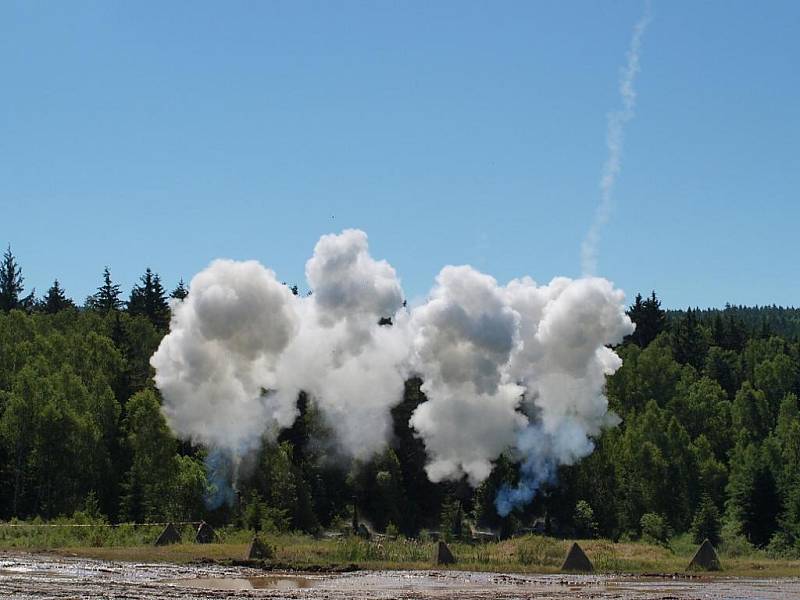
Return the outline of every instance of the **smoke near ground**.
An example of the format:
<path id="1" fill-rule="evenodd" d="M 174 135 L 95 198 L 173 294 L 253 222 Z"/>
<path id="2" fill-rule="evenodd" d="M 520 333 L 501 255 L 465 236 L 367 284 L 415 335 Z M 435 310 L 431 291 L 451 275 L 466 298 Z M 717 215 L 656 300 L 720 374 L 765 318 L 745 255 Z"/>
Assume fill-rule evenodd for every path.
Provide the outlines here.
<path id="1" fill-rule="evenodd" d="M 342 455 L 365 460 L 383 449 L 391 438 L 391 409 L 402 400 L 404 381 L 412 375 L 421 375 L 427 400 L 412 413 L 410 424 L 426 446 L 428 476 L 433 482 L 466 478 L 475 487 L 490 475 L 493 461 L 505 452 L 522 463 L 520 486 L 502 491 L 496 503 L 501 515 L 531 499 L 542 480 L 549 479 L 559 465 L 572 464 L 593 450 L 592 438 L 616 422 L 603 394 L 605 376 L 620 367 L 621 361 L 609 347 L 634 329 L 624 310 L 624 294 L 604 278 L 558 279 L 540 287 L 528 277 L 502 284 L 469 266 L 446 266 L 439 274 L 427 301 L 408 311 L 398 276 L 388 263 L 370 256 L 366 234 L 358 229 L 321 237 L 305 267 L 312 294 L 298 297 L 268 269 L 255 262 L 216 261 L 192 279 L 187 299 L 174 303 L 170 331 L 151 360 L 164 401 L 163 412 L 177 436 L 208 446 L 213 464 L 208 464 L 221 502 L 229 498 L 223 480 L 234 472 L 249 454 L 295 420 L 298 392 L 305 391 L 323 414 Z"/>
<path id="2" fill-rule="evenodd" d="M 599 435 L 603 428 L 616 425 L 619 417 L 608 411 L 607 400 L 603 393 L 606 375 L 611 375 L 622 365 L 621 359 L 607 346 L 620 343 L 635 328 L 623 309 L 624 294 L 603 278 L 589 278 L 575 280 L 559 278 L 538 289 L 531 280 L 514 281 L 508 287 L 510 301 L 523 318 L 521 345 L 510 367 L 512 376 L 524 386 L 529 421 L 516 440 L 515 449 L 522 461 L 520 483 L 515 489 L 503 488 L 496 501 L 498 513 L 503 516 L 516 506 L 525 504 L 532 499 L 542 482 L 550 480 L 558 466 L 573 464 L 593 451 L 593 438 Z"/>

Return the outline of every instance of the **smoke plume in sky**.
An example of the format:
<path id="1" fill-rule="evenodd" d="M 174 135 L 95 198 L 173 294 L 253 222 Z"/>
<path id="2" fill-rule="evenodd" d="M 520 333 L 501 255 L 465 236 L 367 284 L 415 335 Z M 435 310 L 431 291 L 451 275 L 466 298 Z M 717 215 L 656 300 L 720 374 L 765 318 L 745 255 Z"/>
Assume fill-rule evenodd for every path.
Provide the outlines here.
<path id="1" fill-rule="evenodd" d="M 626 65 L 621 71 L 619 86 L 619 92 L 622 104 L 622 108 L 613 112 L 608 115 L 606 138 L 607 157 L 603 167 L 599 185 L 600 189 L 600 200 L 593 220 L 581 247 L 582 271 L 585 277 L 593 275 L 597 272 L 597 255 L 601 232 L 609 219 L 613 204 L 613 193 L 617 178 L 621 170 L 621 161 L 623 146 L 625 125 L 635 117 L 636 100 L 635 79 L 640 70 L 640 57 L 643 36 L 651 20 L 650 5 L 648 1 L 643 15 L 634 27 L 627 55 Z"/>
<path id="2" fill-rule="evenodd" d="M 151 360 L 164 401 L 163 412 L 176 435 L 206 445 L 213 451 L 215 474 L 225 463 L 234 465 L 295 420 L 297 396 L 303 390 L 321 411 L 343 455 L 365 460 L 385 447 L 391 436 L 391 408 L 402 400 L 405 379 L 419 374 L 427 399 L 413 413 L 409 423 L 424 442 L 428 457 L 426 472 L 432 481 L 467 479 L 475 487 L 489 476 L 493 461 L 505 452 L 522 463 L 522 482 L 518 489 L 504 491 L 497 504 L 500 512 L 531 499 L 538 481 L 562 464 L 571 464 L 593 450 L 592 438 L 616 421 L 603 395 L 604 376 L 618 369 L 622 361 L 606 346 L 620 342 L 634 328 L 624 311 L 624 294 L 604 278 L 556 279 L 541 287 L 528 277 L 502 284 L 469 266 L 446 266 L 441 270 L 426 302 L 407 310 L 398 276 L 388 263 L 370 256 L 366 234 L 358 229 L 321 237 L 305 267 L 311 295 L 297 296 L 268 269 L 254 261 L 217 260 L 191 280 L 188 298 L 174 303 L 170 331 Z"/>

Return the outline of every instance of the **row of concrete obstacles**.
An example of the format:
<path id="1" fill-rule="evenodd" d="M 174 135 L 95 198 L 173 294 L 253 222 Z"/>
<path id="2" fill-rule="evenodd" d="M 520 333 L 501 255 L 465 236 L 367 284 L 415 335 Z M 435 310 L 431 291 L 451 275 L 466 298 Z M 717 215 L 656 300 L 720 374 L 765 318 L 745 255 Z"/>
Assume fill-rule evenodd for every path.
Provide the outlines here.
<path id="1" fill-rule="evenodd" d="M 722 569 L 716 550 L 707 538 L 700 546 L 688 566 L 686 570 L 695 570 L 718 571 Z M 570 547 L 561 568 L 561 572 L 594 572 L 594 566 L 578 543 L 574 542 Z M 456 559 L 445 542 L 439 540 L 434 549 L 433 563 L 437 565 L 448 565 L 456 563 Z"/>
<path id="2" fill-rule="evenodd" d="M 173 523 L 168 523 L 155 541 L 155 546 L 161 546 L 179 543 L 182 541 L 181 533 Z M 212 543 L 216 541 L 216 534 L 213 528 L 203 520 L 198 527 L 194 538 L 195 543 L 204 544 Z"/>
<path id="3" fill-rule="evenodd" d="M 700 546 L 689 564 L 686 570 L 696 570 L 717 571 L 722 570 L 718 555 L 711 542 L 707 538 Z M 569 548 L 561 568 L 562 572 L 594 572 L 594 566 L 578 543 L 574 542 Z M 247 559 L 254 560 L 261 560 L 273 558 L 273 553 L 270 547 L 264 544 L 258 537 L 254 537 L 248 548 Z M 445 542 L 439 540 L 434 547 L 433 564 L 438 565 L 449 565 L 457 563 L 455 557 Z M 168 523 L 155 542 L 156 547 L 182 542 L 182 536 L 173 523 Z M 216 539 L 216 533 L 210 525 L 203 521 L 199 524 L 195 537 L 195 542 L 202 544 L 213 543 Z"/>

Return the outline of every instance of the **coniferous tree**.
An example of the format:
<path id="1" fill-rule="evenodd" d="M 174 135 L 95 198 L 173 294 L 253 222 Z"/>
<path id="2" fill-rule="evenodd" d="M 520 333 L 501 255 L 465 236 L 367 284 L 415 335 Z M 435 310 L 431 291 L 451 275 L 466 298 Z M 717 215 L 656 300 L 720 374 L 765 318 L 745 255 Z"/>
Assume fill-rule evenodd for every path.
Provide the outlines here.
<path id="1" fill-rule="evenodd" d="M 703 328 L 696 316 L 696 312 L 690 308 L 686 312 L 685 316 L 674 330 L 672 336 L 673 355 L 680 364 L 688 364 L 699 370 L 704 366 L 708 345 Z"/>
<path id="2" fill-rule="evenodd" d="M 187 297 L 189 292 L 182 278 L 181 277 L 178 284 L 174 290 L 170 293 L 170 298 L 179 300 L 183 300 Z"/>
<path id="3" fill-rule="evenodd" d="M 151 320 L 156 327 L 161 330 L 167 329 L 169 325 L 171 314 L 167 298 L 167 294 L 158 274 L 155 274 L 153 278 L 153 294 L 151 300 Z"/>
<path id="4" fill-rule="evenodd" d="M 128 312 L 132 315 L 141 315 L 147 317 L 157 329 L 163 330 L 168 326 L 170 315 L 169 307 L 164 289 L 160 281 L 160 277 L 148 267 L 140 279 L 140 283 L 133 287 L 128 304 Z"/>
<path id="5" fill-rule="evenodd" d="M 19 309 L 26 310 L 31 308 L 33 304 L 33 293 L 23 297 L 23 282 L 22 271 L 17 262 L 9 244 L 3 256 L 2 262 L 0 264 L 0 311 L 7 312 L 14 309 Z"/>
<path id="6" fill-rule="evenodd" d="M 766 459 L 766 453 L 755 444 L 739 444 L 731 454 L 731 472 L 726 492 L 728 496 L 727 505 L 728 514 L 740 525 L 742 532 L 750 542 L 757 546 L 763 546 L 767 544 L 777 528 L 781 509 L 781 499 L 774 476 Z"/>
<path id="7" fill-rule="evenodd" d="M 641 294 L 637 294 L 634 304 L 629 307 L 628 314 L 636 326 L 635 332 L 627 338 L 643 348 L 656 338 L 666 327 L 666 312 L 661 309 L 661 302 L 657 298 L 654 290 L 650 297 L 643 300 Z"/>
<path id="8" fill-rule="evenodd" d="M 119 285 L 112 282 L 110 269 L 106 266 L 103 272 L 103 284 L 98 288 L 96 293 L 87 300 L 88 307 L 104 314 L 122 309 L 123 303 L 120 297 L 121 293 Z"/>
<path id="9" fill-rule="evenodd" d="M 67 297 L 64 290 L 60 285 L 59 281 L 56 279 L 53 284 L 48 290 L 47 294 L 42 300 L 41 305 L 43 312 L 50 314 L 54 314 L 63 310 L 74 306 L 73 301 Z"/>

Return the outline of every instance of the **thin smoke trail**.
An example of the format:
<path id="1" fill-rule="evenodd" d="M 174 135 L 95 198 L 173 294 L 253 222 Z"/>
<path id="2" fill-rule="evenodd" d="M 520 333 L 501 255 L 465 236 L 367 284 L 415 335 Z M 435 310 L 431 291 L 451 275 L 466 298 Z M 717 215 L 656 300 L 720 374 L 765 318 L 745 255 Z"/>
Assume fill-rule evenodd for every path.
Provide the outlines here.
<path id="1" fill-rule="evenodd" d="M 597 252 L 601 231 L 609 219 L 612 208 L 613 192 L 617 177 L 621 170 L 621 156 L 623 147 L 624 127 L 635 116 L 636 100 L 636 92 L 634 86 L 636 76 L 640 70 L 640 56 L 643 36 L 651 20 L 650 2 L 645 5 L 645 13 L 635 25 L 627 56 L 627 62 L 621 73 L 619 91 L 622 103 L 622 108 L 609 114 L 606 137 L 608 154 L 602 170 L 600 182 L 601 197 L 591 226 L 582 244 L 582 270 L 585 277 L 595 275 L 597 268 Z"/>

